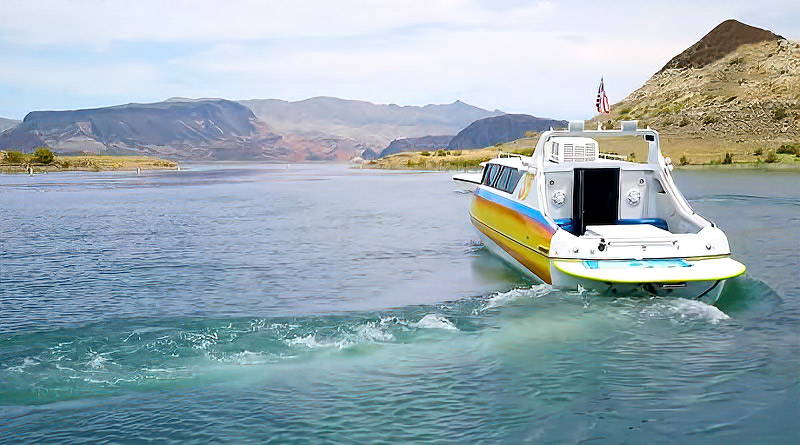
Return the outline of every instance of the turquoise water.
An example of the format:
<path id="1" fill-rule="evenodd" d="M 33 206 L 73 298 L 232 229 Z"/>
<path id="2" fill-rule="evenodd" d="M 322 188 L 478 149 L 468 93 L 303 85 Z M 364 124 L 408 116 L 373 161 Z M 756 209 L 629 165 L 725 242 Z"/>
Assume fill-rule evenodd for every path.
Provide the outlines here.
<path id="1" fill-rule="evenodd" d="M 767 172 L 677 172 L 677 182 L 697 211 L 718 223 L 728 234 L 737 257 L 749 267 L 747 275 L 731 282 L 715 307 L 683 299 L 614 298 L 597 294 L 559 291 L 527 280 L 492 257 L 480 245 L 465 215 L 470 197 L 441 173 L 400 173 L 354 170 L 342 166 L 222 164 L 193 166 L 189 171 L 148 173 L 66 173 L 35 176 L 0 176 L 0 442 L 210 442 L 335 442 L 726 443 L 790 443 L 798 440 L 800 361 L 800 257 L 800 174 Z"/>

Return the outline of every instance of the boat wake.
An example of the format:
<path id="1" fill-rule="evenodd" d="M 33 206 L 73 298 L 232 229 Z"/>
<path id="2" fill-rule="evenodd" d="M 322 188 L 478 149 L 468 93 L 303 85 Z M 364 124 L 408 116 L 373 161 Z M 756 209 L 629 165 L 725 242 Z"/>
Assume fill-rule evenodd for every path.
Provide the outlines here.
<path id="1" fill-rule="evenodd" d="M 308 366 L 308 361 L 346 359 L 387 353 L 397 347 L 411 348 L 424 355 L 433 355 L 442 348 L 463 348 L 467 352 L 481 344 L 503 338 L 500 344 L 519 343 L 522 349 L 562 340 L 579 332 L 637 332 L 635 326 L 649 325 L 667 333 L 678 325 L 693 329 L 717 329 L 726 325 L 733 314 L 702 302 L 676 298 L 613 298 L 593 292 L 563 292 L 544 283 L 431 306 L 416 306 L 376 312 L 282 318 L 121 320 L 74 328 L 2 337 L 7 348 L 19 353 L 4 358 L 0 373 L 0 403 L 5 405 L 48 403 L 60 400 L 118 394 L 133 390 L 149 391 L 179 385 L 230 381 L 250 369 L 279 366 Z M 747 283 L 731 287 L 735 295 L 725 297 L 733 311 L 737 310 L 731 301 L 769 296 L 756 284 Z M 766 304 L 740 305 L 743 309 L 769 310 Z M 544 329 L 547 335 L 534 334 Z"/>
<path id="2" fill-rule="evenodd" d="M 675 299 L 669 299 L 655 303 L 643 310 L 644 314 L 650 317 L 659 318 L 665 318 L 675 320 L 696 320 L 707 321 L 713 324 L 716 324 L 724 320 L 729 320 L 731 317 L 716 307 L 697 300 L 691 300 L 680 298 Z"/>

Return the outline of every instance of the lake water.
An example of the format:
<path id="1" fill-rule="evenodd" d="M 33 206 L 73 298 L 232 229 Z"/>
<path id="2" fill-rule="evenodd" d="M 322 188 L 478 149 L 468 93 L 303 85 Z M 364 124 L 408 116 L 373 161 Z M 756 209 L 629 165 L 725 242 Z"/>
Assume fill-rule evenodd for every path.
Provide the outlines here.
<path id="1" fill-rule="evenodd" d="M 676 180 L 697 211 L 720 225 L 728 235 L 737 258 L 748 266 L 748 274 L 730 282 L 716 307 L 681 299 L 612 298 L 591 293 L 563 292 L 530 282 L 482 249 L 466 215 L 471 195 L 459 191 L 446 173 L 405 173 L 351 169 L 337 165 L 291 165 L 219 164 L 179 172 L 123 173 L 64 173 L 33 176 L 1 175 L 0 185 L 0 442 L 218 442 L 343 442 L 720 443 L 798 443 L 800 407 L 800 174 L 773 172 L 679 171 Z"/>

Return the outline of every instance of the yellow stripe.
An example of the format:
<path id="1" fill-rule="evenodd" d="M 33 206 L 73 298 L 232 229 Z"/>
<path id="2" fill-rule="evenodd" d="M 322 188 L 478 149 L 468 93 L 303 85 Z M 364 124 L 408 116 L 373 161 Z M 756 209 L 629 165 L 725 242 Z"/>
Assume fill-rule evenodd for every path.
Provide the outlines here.
<path id="1" fill-rule="evenodd" d="M 584 260 L 576 260 L 564 261 L 560 260 L 552 262 L 556 269 L 565 274 L 579 278 L 595 281 L 632 284 L 647 282 L 646 281 L 631 279 L 607 279 L 597 275 L 585 275 L 572 271 L 567 270 L 562 267 L 560 263 L 572 263 Z M 726 280 L 741 275 L 746 271 L 746 267 L 743 264 L 736 262 L 741 268 L 729 275 L 692 278 L 678 279 L 654 280 L 651 282 L 685 282 Z"/>

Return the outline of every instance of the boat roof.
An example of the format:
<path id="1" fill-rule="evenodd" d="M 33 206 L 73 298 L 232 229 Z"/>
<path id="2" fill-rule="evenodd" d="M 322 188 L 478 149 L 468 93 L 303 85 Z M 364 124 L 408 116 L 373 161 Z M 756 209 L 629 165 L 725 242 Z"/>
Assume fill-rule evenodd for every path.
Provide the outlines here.
<path id="1" fill-rule="evenodd" d="M 638 127 L 638 121 L 622 121 L 620 129 L 604 129 L 600 127 L 596 130 L 585 130 L 583 121 L 570 121 L 567 129 L 546 131 L 541 136 L 531 156 L 500 152 L 497 157 L 482 164 L 499 164 L 519 169 L 528 170 L 537 166 L 544 171 L 562 171 L 571 170 L 578 167 L 607 167 L 614 165 L 626 170 L 654 170 L 664 161 L 660 151 L 660 142 L 658 132 L 649 128 L 642 129 Z M 621 136 L 642 137 L 649 143 L 647 162 L 631 162 L 624 159 L 608 159 L 617 155 L 599 152 L 597 159 L 584 161 L 553 162 L 544 154 L 546 142 L 557 139 L 565 143 L 576 142 L 580 139 L 587 140 L 592 140 L 596 138 L 615 137 Z"/>

